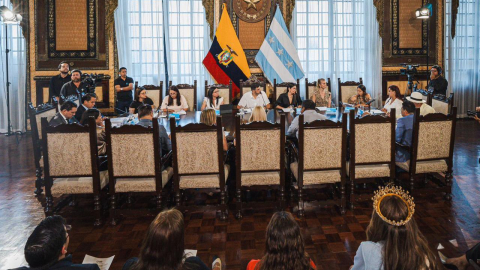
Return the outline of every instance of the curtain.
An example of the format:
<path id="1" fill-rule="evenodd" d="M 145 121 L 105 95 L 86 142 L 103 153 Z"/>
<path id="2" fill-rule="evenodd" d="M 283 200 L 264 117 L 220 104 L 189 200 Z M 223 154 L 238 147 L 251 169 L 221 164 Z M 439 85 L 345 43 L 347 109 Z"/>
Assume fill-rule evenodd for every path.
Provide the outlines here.
<path id="1" fill-rule="evenodd" d="M 158 85 L 159 81 L 163 81 L 167 88 L 169 80 L 174 84 L 193 84 L 197 79 L 197 102 L 203 100 L 203 86 L 205 80 L 212 81 L 202 62 L 210 47 L 209 28 L 205 18 L 205 11 L 200 0 L 139 0 L 135 1 L 121 0 L 115 14 L 115 23 L 120 66 L 127 67 L 129 76 L 139 81 L 139 85 L 150 84 Z"/>
<path id="2" fill-rule="evenodd" d="M 446 39 L 445 54 L 446 59 L 445 76 L 449 83 L 448 92 L 447 94 L 454 93 L 454 104 L 457 108 L 458 117 L 467 117 L 467 110 L 474 110 L 476 106 L 480 106 L 480 100 L 479 96 L 480 92 L 480 0 L 460 0 L 456 24 L 456 34 L 453 40 L 450 35 L 451 9 L 452 0 L 446 0 L 446 20 L 445 35 Z"/>
<path id="3" fill-rule="evenodd" d="M 7 47 L 10 51 L 8 55 L 8 68 L 9 73 L 8 80 L 11 84 L 9 89 L 10 97 L 10 116 L 12 131 L 17 132 L 25 132 L 25 119 L 26 115 L 25 108 L 26 80 L 26 56 L 25 39 L 22 34 L 22 30 L 19 24 L 10 24 L 6 25 L 0 22 L 0 133 L 6 133 L 8 129 L 7 96 L 7 79 L 6 51 Z M 9 0 L 0 0 L 0 6 L 4 5 L 13 10 L 12 6 Z M 6 39 L 6 31 L 5 27 L 7 27 L 8 35 L 8 39 Z M 7 41 L 8 47 L 5 46 Z"/>
<path id="4" fill-rule="evenodd" d="M 381 39 L 378 33 L 378 23 L 376 19 L 376 9 L 371 0 L 320 0 L 316 1 L 306 0 L 297 0 L 294 12 L 294 19 L 291 26 L 293 36 L 306 77 L 310 81 L 314 81 L 320 78 L 331 78 L 331 86 L 334 102 L 338 105 L 337 94 L 337 79 L 339 78 L 343 81 L 358 81 L 362 77 L 368 93 L 377 100 L 373 105 L 377 106 L 381 105 L 382 88 L 381 81 L 381 71 L 382 67 L 381 56 Z"/>

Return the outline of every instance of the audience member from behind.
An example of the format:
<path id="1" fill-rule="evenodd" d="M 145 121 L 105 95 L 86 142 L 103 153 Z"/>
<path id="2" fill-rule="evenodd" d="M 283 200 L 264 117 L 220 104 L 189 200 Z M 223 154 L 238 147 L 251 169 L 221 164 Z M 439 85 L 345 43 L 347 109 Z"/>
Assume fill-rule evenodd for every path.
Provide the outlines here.
<path id="1" fill-rule="evenodd" d="M 436 112 L 434 108 L 427 104 L 426 105 L 426 101 L 423 100 L 422 95 L 420 92 L 413 92 L 410 97 L 405 98 L 409 101 L 413 102 L 416 108 L 420 108 L 420 115 L 424 116 L 431 113 L 435 113 Z"/>
<path id="2" fill-rule="evenodd" d="M 283 212 L 276 212 L 272 217 L 267 227 L 266 232 L 265 253 L 261 260 L 251 260 L 247 266 L 247 270 L 302 270 L 317 269 L 314 263 L 309 257 L 305 250 L 304 240 L 301 234 L 299 225 L 297 223 L 291 213 L 281 211 Z"/>
<path id="3" fill-rule="evenodd" d="M 315 111 L 316 105 L 312 100 L 304 100 L 303 103 L 302 111 L 301 111 L 304 116 L 304 122 L 308 123 L 317 120 L 323 120 L 327 119 L 327 117 Z M 287 133 L 288 136 L 296 136 L 298 139 L 299 120 L 299 116 L 296 116 L 289 127 Z"/>
<path id="4" fill-rule="evenodd" d="M 376 191 L 373 200 L 373 211 L 370 223 L 366 230 L 367 241 L 361 243 L 354 258 L 354 265 L 350 268 L 354 270 L 362 269 L 395 270 L 399 269 L 412 270 L 437 270 L 442 269 L 438 260 L 429 248 L 428 243 L 425 237 L 420 231 L 413 216 L 415 209 L 415 205 L 412 197 L 399 187 L 388 185 Z"/>
<path id="5" fill-rule="evenodd" d="M 357 86 L 357 95 L 350 97 L 347 103 L 354 105 L 357 107 L 361 105 L 364 105 L 372 99 L 370 95 L 367 93 L 366 88 L 363 84 Z"/>
<path id="6" fill-rule="evenodd" d="M 75 115 L 75 118 L 80 122 L 81 122 L 82 116 L 85 111 L 89 109 L 91 109 L 95 107 L 97 97 L 96 94 L 92 93 L 88 93 L 81 97 L 81 105 L 79 106 Z"/>
<path id="7" fill-rule="evenodd" d="M 146 89 L 142 86 L 141 86 L 137 88 L 135 92 L 135 96 L 134 101 L 130 104 L 129 109 L 129 113 L 132 114 L 137 114 L 138 112 L 138 107 L 142 105 L 143 104 L 147 104 L 153 106 L 153 100 L 148 97 L 147 98 L 147 93 Z"/>
<path id="8" fill-rule="evenodd" d="M 200 123 L 203 123 L 207 125 L 212 126 L 217 124 L 216 119 L 216 113 L 214 109 L 205 109 L 207 110 L 203 110 L 200 117 Z M 223 150 L 226 151 L 228 150 L 228 146 L 224 131 L 224 129 L 222 126 L 223 142 Z"/>
<path id="9" fill-rule="evenodd" d="M 153 114 L 153 110 L 152 106 L 147 104 L 142 104 L 138 109 L 138 118 L 139 120 L 138 125 L 140 125 L 146 127 L 152 127 Z M 165 127 L 159 124 L 159 137 L 161 149 L 161 156 L 162 156 L 168 153 L 172 148 L 171 142 L 166 131 Z"/>
<path id="10" fill-rule="evenodd" d="M 264 107 L 260 106 L 256 106 L 252 111 L 251 115 L 249 119 L 249 122 L 262 122 L 267 121 L 267 116 Z"/>
<path id="11" fill-rule="evenodd" d="M 67 100 L 61 107 L 59 112 L 50 120 L 49 125 L 54 127 L 59 125 L 64 124 L 78 123 L 77 119 L 74 116 L 77 110 L 77 106 L 74 102 Z"/>
<path id="12" fill-rule="evenodd" d="M 195 270 L 210 270 L 198 257 L 191 257 L 185 258 L 184 239 L 184 221 L 182 213 L 175 209 L 160 212 L 155 219 L 150 225 L 143 240 L 138 258 L 132 258 L 127 261 L 123 267 L 123 270 L 148 270 L 153 269 L 176 270 L 184 269 Z M 214 268 L 215 269 L 221 270 L 221 262 Z"/>
<path id="13" fill-rule="evenodd" d="M 188 112 L 189 108 L 186 98 L 182 95 L 181 95 L 179 90 L 177 86 L 174 85 L 169 88 L 169 95 L 165 97 L 163 101 L 161 106 L 161 110 L 165 112 L 178 112 L 183 110 Z"/>
<path id="14" fill-rule="evenodd" d="M 398 119 L 395 134 L 396 142 L 403 145 L 407 146 L 411 146 L 412 140 L 413 125 L 414 119 L 415 105 L 409 101 L 405 101 L 402 105 L 401 113 L 403 117 Z M 407 162 L 410 158 L 410 153 L 405 149 L 397 146 L 396 151 L 396 155 L 395 160 L 400 163 Z"/>
<path id="15" fill-rule="evenodd" d="M 219 96 L 219 90 L 218 88 L 211 86 L 213 87 L 210 87 L 207 93 L 207 96 L 204 98 L 201 109 L 202 111 L 206 109 L 220 109 L 220 106 L 224 104 L 224 98 Z"/>
<path id="16" fill-rule="evenodd" d="M 80 269 L 99 270 L 98 264 L 72 264 L 72 255 L 67 255 L 67 251 L 70 239 L 66 229 L 65 220 L 60 216 L 56 215 L 54 216 L 46 217 L 34 230 L 27 240 L 24 251 L 25 255 L 25 258 L 29 265 L 29 267 L 18 268 L 18 270 L 29 269 L 54 269 L 59 270 Z"/>
<path id="17" fill-rule="evenodd" d="M 99 110 L 95 108 L 91 108 L 93 109 L 89 109 L 83 113 L 82 118 L 80 122 L 81 125 L 88 125 L 88 121 L 91 116 L 95 119 L 97 130 L 97 142 L 98 154 L 101 155 L 105 155 L 106 153 L 106 146 L 105 131 L 103 121 L 103 119 Z"/>

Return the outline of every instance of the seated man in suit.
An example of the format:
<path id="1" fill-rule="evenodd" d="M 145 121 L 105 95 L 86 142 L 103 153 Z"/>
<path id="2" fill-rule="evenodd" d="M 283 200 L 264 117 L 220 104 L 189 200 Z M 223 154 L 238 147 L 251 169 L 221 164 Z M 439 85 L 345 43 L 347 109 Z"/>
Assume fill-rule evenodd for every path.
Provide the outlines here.
<path id="1" fill-rule="evenodd" d="M 302 111 L 301 111 L 304 116 L 304 121 L 307 123 L 317 120 L 323 120 L 327 119 L 327 117 L 315 111 L 315 109 L 316 103 L 311 100 L 304 100 L 302 104 Z M 299 120 L 299 116 L 296 116 L 289 127 L 288 131 L 287 132 L 287 136 L 291 136 L 292 137 L 296 136 L 298 139 Z"/>
<path id="2" fill-rule="evenodd" d="M 152 126 L 153 114 L 153 109 L 151 105 L 145 104 L 143 104 L 138 107 L 138 118 L 139 120 L 138 125 L 144 126 L 146 127 L 150 127 Z M 162 156 L 168 153 L 172 148 L 171 141 L 168 135 L 164 126 L 160 125 L 159 126 L 159 135 L 161 150 L 161 156 Z"/>
<path id="3" fill-rule="evenodd" d="M 50 120 L 49 125 L 54 127 L 59 125 L 62 124 L 67 124 L 78 123 L 77 119 L 74 116 L 77 111 L 77 106 L 74 102 L 70 101 L 66 101 L 61 107 L 59 112 Z"/>
<path id="4" fill-rule="evenodd" d="M 81 105 L 79 106 L 75 115 L 76 120 L 80 122 L 83 114 L 86 110 L 94 108 L 95 106 L 96 101 L 97 97 L 95 93 L 86 93 L 81 99 Z"/>
<path id="5" fill-rule="evenodd" d="M 28 239 L 24 250 L 25 258 L 29 265 L 29 267 L 22 267 L 17 269 L 55 269 L 59 270 L 80 269 L 99 270 L 98 264 L 72 264 L 72 255 L 67 255 L 67 249 L 69 245 L 69 235 L 66 230 L 65 220 L 60 216 L 56 215 L 45 218 L 34 230 Z"/>
<path id="6" fill-rule="evenodd" d="M 407 146 L 411 146 L 412 140 L 413 124 L 414 120 L 415 104 L 408 100 L 403 102 L 401 111 L 402 117 L 397 120 L 397 125 L 395 133 L 396 137 L 396 142 Z M 407 162 L 410 158 L 410 154 L 407 150 L 397 146 L 395 158 L 396 162 Z M 398 168 L 397 166 L 397 170 L 401 170 Z"/>

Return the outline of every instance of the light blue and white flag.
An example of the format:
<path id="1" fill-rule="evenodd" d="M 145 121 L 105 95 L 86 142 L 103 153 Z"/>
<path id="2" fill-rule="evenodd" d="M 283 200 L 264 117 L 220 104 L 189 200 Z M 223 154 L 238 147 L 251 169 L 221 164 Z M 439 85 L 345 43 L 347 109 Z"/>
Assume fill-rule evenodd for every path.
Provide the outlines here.
<path id="1" fill-rule="evenodd" d="M 279 6 L 277 5 L 275 15 L 265 39 L 255 59 L 267 78 L 272 84 L 275 78 L 277 83 L 288 82 L 296 82 L 296 80 L 304 77 L 304 73 L 299 59 L 297 51 L 294 45 L 285 23 Z"/>

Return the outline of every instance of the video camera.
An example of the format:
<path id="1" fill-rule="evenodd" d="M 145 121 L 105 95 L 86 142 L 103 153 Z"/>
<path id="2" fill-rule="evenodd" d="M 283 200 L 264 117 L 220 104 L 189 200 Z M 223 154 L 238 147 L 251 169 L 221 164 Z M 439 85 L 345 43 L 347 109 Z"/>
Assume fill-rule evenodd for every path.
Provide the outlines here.
<path id="1" fill-rule="evenodd" d="M 468 110 L 467 113 L 468 116 L 473 117 L 478 116 L 476 117 L 480 118 L 480 112 L 479 112 Z"/>
<path id="2" fill-rule="evenodd" d="M 86 87 L 85 91 L 86 90 L 84 94 L 87 93 L 95 93 L 95 88 L 101 84 L 101 82 L 105 77 L 105 75 L 103 74 L 91 74 L 85 73 L 81 75 L 82 82 Z"/>
<path id="3" fill-rule="evenodd" d="M 416 84 L 415 86 L 413 85 L 413 81 L 415 80 L 414 76 L 418 73 L 417 68 L 419 66 L 418 64 L 414 65 L 406 64 L 407 63 L 403 63 L 400 65 L 407 68 L 403 69 L 400 69 L 401 76 L 402 75 L 406 75 L 408 81 L 406 94 L 410 94 L 414 91 L 414 87 L 416 89 Z"/>

